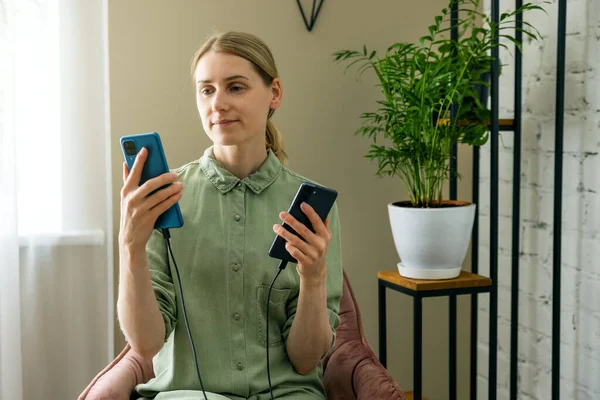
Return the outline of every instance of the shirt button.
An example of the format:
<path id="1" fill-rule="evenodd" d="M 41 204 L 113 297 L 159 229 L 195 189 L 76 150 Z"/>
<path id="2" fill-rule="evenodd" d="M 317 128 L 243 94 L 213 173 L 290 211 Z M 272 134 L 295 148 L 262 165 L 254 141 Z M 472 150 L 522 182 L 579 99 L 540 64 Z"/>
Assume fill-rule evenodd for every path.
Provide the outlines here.
<path id="1" fill-rule="evenodd" d="M 235 263 L 232 268 L 234 268 L 232 269 L 236 272 L 240 269 L 240 265 L 237 263 Z"/>
<path id="2" fill-rule="evenodd" d="M 239 313 L 235 313 L 234 316 L 234 318 L 236 321 L 240 319 L 240 315 Z"/>
<path id="3" fill-rule="evenodd" d="M 238 362 L 237 365 L 237 369 L 241 371 L 241 369 L 242 371 L 244 367 L 242 363 L 240 362 Z"/>
<path id="4" fill-rule="evenodd" d="M 235 220 L 238 221 L 239 221 L 241 217 L 240 216 L 239 214 L 235 214 L 234 217 Z"/>

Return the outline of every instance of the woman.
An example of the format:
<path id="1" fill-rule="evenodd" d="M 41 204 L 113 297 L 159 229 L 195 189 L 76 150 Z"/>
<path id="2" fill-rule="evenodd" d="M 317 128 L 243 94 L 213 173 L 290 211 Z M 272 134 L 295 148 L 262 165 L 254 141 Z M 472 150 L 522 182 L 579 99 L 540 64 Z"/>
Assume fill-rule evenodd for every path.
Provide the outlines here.
<path id="1" fill-rule="evenodd" d="M 161 234 L 152 230 L 156 217 L 179 200 L 185 226 L 171 231 L 172 250 L 180 272 L 184 298 L 202 380 L 209 399 L 270 399 L 266 360 L 266 302 L 268 289 L 280 263 L 266 254 L 276 233 L 288 240 L 287 249 L 299 262 L 284 269 L 275 283 L 270 297 L 269 334 L 270 370 L 274 398 L 280 399 L 325 399 L 319 361 L 333 344 L 339 320 L 338 311 L 342 288 L 341 246 L 337 204 L 332 209 L 324 224 L 309 206 L 303 208 L 315 230 L 315 234 L 286 213 L 301 182 L 309 181 L 281 165 L 286 156 L 280 135 L 270 119 L 282 100 L 282 88 L 271 52 L 263 41 L 250 34 L 229 32 L 210 37 L 194 56 L 191 70 L 196 93 L 197 106 L 204 129 L 213 143 L 199 159 L 137 187 L 146 153 L 141 150 L 130 173 L 124 163 L 124 184 L 121 194 L 121 221 L 119 237 L 120 273 L 118 312 L 121 327 L 132 348 L 146 359 L 153 358 L 155 378 L 135 388 L 143 397 L 161 399 L 204 399 L 196 374 L 193 357 L 184 322 L 176 276 L 168 266 L 167 244 Z M 304 241 L 278 228 L 283 220 L 303 236 Z M 148 197 L 150 192 L 170 182 L 174 184 Z"/>

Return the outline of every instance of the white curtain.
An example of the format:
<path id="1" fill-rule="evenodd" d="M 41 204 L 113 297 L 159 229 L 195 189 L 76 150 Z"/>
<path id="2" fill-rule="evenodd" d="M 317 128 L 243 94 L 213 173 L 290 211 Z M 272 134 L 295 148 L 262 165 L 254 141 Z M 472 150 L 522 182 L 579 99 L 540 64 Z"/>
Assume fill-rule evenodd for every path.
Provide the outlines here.
<path id="1" fill-rule="evenodd" d="M 0 0 L 0 400 L 37 399 L 73 399 L 113 356 L 113 284 L 110 173 L 107 38 L 107 0 Z"/>

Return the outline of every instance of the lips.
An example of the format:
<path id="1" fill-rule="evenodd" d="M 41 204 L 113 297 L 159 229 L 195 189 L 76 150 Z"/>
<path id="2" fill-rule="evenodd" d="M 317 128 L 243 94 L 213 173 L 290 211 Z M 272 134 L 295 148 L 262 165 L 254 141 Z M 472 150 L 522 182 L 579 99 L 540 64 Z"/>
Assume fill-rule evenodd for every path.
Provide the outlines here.
<path id="1" fill-rule="evenodd" d="M 237 122 L 237 120 L 221 120 L 213 122 L 213 125 L 221 126 L 225 126 L 230 125 L 235 122 Z"/>

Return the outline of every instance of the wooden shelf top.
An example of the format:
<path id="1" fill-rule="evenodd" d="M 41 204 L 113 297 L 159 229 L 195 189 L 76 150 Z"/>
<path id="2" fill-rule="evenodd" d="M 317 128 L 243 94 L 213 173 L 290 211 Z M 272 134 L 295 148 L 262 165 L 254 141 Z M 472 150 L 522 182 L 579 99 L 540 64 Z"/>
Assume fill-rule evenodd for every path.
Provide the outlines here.
<path id="1" fill-rule="evenodd" d="M 514 119 L 499 119 L 499 126 L 502 127 L 512 127 L 514 124 Z M 438 124 L 444 126 L 444 125 L 448 125 L 450 120 L 446 118 L 438 120 Z M 464 120 L 466 121 L 459 121 L 459 125 L 464 126 L 474 122 L 472 121 L 468 121 Z M 490 127 L 491 123 L 492 122 L 487 122 L 485 124 Z"/>
<path id="2" fill-rule="evenodd" d="M 405 392 L 406 399 L 409 400 L 414 400 L 414 393 L 412 392 Z M 427 400 L 427 398 L 423 397 L 422 396 L 422 400 Z"/>
<path id="3" fill-rule="evenodd" d="M 378 278 L 414 291 L 428 291 L 450 289 L 454 289 L 492 286 L 492 281 L 490 278 L 464 271 L 462 271 L 459 277 L 453 279 L 443 280 L 421 280 L 402 277 L 397 270 L 391 270 L 387 271 L 378 271 Z"/>

